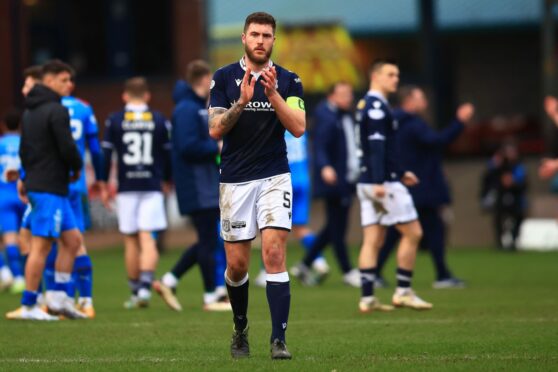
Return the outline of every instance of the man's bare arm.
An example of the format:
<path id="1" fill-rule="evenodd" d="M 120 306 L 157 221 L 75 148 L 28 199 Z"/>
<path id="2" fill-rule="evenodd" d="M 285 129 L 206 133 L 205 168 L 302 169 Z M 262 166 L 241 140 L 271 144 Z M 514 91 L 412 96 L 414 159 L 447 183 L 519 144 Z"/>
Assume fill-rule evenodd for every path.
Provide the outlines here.
<path id="1" fill-rule="evenodd" d="M 209 108 L 209 133 L 212 138 L 218 140 L 228 133 L 234 126 L 237 122 L 245 107 L 237 102 L 229 109 L 219 108 Z"/>
<path id="2" fill-rule="evenodd" d="M 240 96 L 237 102 L 236 102 L 228 109 L 218 107 L 209 109 L 209 133 L 212 138 L 216 140 L 219 140 L 231 130 L 237 122 L 245 107 L 252 98 L 254 93 L 254 87 L 257 79 L 253 78 L 251 80 L 251 69 L 247 68 L 240 86 Z"/>

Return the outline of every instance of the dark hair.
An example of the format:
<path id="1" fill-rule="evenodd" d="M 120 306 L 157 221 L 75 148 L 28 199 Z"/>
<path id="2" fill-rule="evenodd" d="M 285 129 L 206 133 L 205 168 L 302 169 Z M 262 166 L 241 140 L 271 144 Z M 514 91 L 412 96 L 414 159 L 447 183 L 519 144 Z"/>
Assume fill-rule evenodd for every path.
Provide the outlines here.
<path id="1" fill-rule="evenodd" d="M 267 25 L 271 25 L 273 30 L 273 33 L 275 33 L 276 27 L 276 22 L 274 18 L 271 14 L 264 12 L 256 12 L 247 16 L 244 27 L 244 32 L 246 32 L 250 24 L 254 23 L 257 24 Z"/>
<path id="2" fill-rule="evenodd" d="M 211 73 L 211 70 L 209 64 L 203 60 L 194 60 L 187 65 L 186 70 L 186 81 L 191 85 L 196 83 L 203 77 Z"/>
<path id="3" fill-rule="evenodd" d="M 349 82 L 340 80 L 342 81 L 336 81 L 334 84 L 329 87 L 327 91 L 327 95 L 328 97 L 335 93 L 335 91 L 339 86 L 346 85 L 351 86 L 351 84 Z"/>
<path id="4" fill-rule="evenodd" d="M 27 68 L 23 70 L 23 78 L 24 80 L 30 77 L 31 78 L 38 81 L 42 79 L 42 66 L 38 65 L 34 65 Z"/>
<path id="5" fill-rule="evenodd" d="M 144 94 L 149 93 L 149 87 L 147 82 L 144 77 L 133 77 L 126 80 L 124 86 L 124 91 L 132 97 L 137 98 L 143 98 Z"/>
<path id="6" fill-rule="evenodd" d="M 20 124 L 21 114 L 20 116 L 20 111 L 14 108 L 12 109 L 11 109 L 4 115 L 4 119 L 6 126 L 9 131 L 14 131 L 18 129 Z"/>
<path id="7" fill-rule="evenodd" d="M 380 70 L 384 65 L 393 65 L 398 66 L 398 62 L 394 59 L 388 58 L 378 58 L 380 59 L 375 59 L 372 63 L 369 69 L 369 75 Z"/>
<path id="8" fill-rule="evenodd" d="M 419 86 L 415 85 L 405 85 L 401 87 L 400 87 L 397 94 L 397 101 L 398 105 L 402 105 L 414 92 L 415 90 L 420 89 L 421 89 Z"/>
<path id="9" fill-rule="evenodd" d="M 46 62 L 42 65 L 42 69 L 41 74 L 43 76 L 50 74 L 57 75 L 61 73 L 66 72 L 70 74 L 73 79 L 75 76 L 75 70 L 68 64 L 58 59 L 54 59 Z"/>

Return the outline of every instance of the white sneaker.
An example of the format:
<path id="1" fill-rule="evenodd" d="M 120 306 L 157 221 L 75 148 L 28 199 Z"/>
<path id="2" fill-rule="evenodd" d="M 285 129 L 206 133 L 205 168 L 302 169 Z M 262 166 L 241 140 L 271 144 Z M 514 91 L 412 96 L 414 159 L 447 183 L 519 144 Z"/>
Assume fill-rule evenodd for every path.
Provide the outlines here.
<path id="1" fill-rule="evenodd" d="M 0 270 L 0 291 L 3 291 L 11 287 L 14 278 L 10 270 L 7 266 L 3 266 Z"/>
<path id="2" fill-rule="evenodd" d="M 229 302 L 219 301 L 214 301 L 216 302 L 205 303 L 203 307 L 203 310 L 207 311 L 220 312 L 232 311 L 232 307 L 230 303 Z"/>
<path id="3" fill-rule="evenodd" d="M 260 270 L 260 271 L 254 282 L 256 286 L 263 288 L 266 288 L 267 284 L 267 279 L 266 281 L 267 274 L 265 270 Z"/>
<path id="4" fill-rule="evenodd" d="M 60 319 L 58 317 L 49 315 L 48 313 L 44 311 L 37 305 L 31 307 L 23 306 L 13 311 L 6 314 L 6 318 L 10 320 L 27 320 L 50 321 L 56 321 Z"/>
<path id="5" fill-rule="evenodd" d="M 220 301 L 230 302 L 228 298 L 228 292 L 226 286 L 218 286 L 217 288 L 216 286 L 215 292 L 217 296 L 217 300 Z"/>
<path id="6" fill-rule="evenodd" d="M 359 303 L 359 308 L 360 312 L 365 313 L 376 311 L 381 311 L 386 312 L 393 311 L 394 307 L 390 305 L 386 305 L 381 303 L 377 298 L 373 297 L 371 298 L 361 298 L 360 302 Z"/>
<path id="7" fill-rule="evenodd" d="M 321 275 L 325 275 L 329 274 L 330 270 L 330 268 L 325 258 L 323 257 L 318 257 L 313 261 L 312 266 L 313 270 L 317 272 L 317 273 Z"/>
<path id="8" fill-rule="evenodd" d="M 66 293 L 62 291 L 52 291 L 52 294 L 47 293 L 47 305 L 48 309 L 51 314 L 59 315 L 65 318 L 74 320 L 77 319 L 86 319 L 87 315 L 83 313 L 75 307 L 74 301 L 72 298 L 68 297 Z"/>
<path id="9" fill-rule="evenodd" d="M 347 273 L 343 275 L 343 282 L 346 284 L 356 288 L 360 288 L 361 286 L 361 282 L 360 273 L 358 269 L 353 269 Z"/>
<path id="10" fill-rule="evenodd" d="M 151 291 L 145 288 L 140 288 L 138 292 L 137 298 L 139 307 L 148 307 L 151 297 Z"/>
<path id="11" fill-rule="evenodd" d="M 392 298 L 392 302 L 394 306 L 399 307 L 407 307 L 418 310 L 425 310 L 432 309 L 433 305 L 425 301 L 418 297 L 412 289 L 408 288 L 402 289 L 398 288 L 394 294 Z"/>
<path id="12" fill-rule="evenodd" d="M 161 281 L 153 281 L 153 288 L 155 292 L 159 294 L 163 300 L 172 310 L 177 311 L 182 311 L 182 307 L 176 296 L 175 289 L 167 286 Z"/>
<path id="13" fill-rule="evenodd" d="M 135 309 L 141 307 L 143 307 L 139 305 L 139 300 L 137 296 L 133 295 L 131 295 L 131 296 L 128 300 L 124 302 L 123 306 L 127 309 Z"/>

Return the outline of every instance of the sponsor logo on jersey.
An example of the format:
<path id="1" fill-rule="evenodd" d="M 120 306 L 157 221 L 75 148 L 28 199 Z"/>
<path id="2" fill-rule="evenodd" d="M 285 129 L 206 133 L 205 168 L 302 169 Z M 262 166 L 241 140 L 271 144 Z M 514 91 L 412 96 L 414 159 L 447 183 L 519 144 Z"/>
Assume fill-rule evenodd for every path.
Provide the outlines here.
<path id="1" fill-rule="evenodd" d="M 266 101 L 251 101 L 245 106 L 244 110 L 246 111 L 261 112 L 271 112 L 276 110 L 274 109 L 269 101 L 265 102 Z M 234 101 L 230 103 L 232 107 L 236 102 L 237 101 Z"/>
<path id="2" fill-rule="evenodd" d="M 240 86 L 240 85 L 242 81 L 241 79 L 235 79 L 236 85 L 239 86 Z"/>

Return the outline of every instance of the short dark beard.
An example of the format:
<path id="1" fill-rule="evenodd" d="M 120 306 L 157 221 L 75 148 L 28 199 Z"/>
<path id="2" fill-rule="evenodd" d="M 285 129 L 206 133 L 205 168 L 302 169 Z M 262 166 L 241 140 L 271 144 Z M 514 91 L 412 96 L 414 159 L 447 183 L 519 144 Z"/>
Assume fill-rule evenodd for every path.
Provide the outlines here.
<path id="1" fill-rule="evenodd" d="M 267 64 L 269 60 L 272 53 L 273 47 L 270 48 L 266 53 L 264 57 L 259 57 L 254 55 L 252 51 L 247 47 L 249 46 L 245 46 L 245 52 L 247 57 L 253 64 L 258 65 L 262 65 Z"/>

